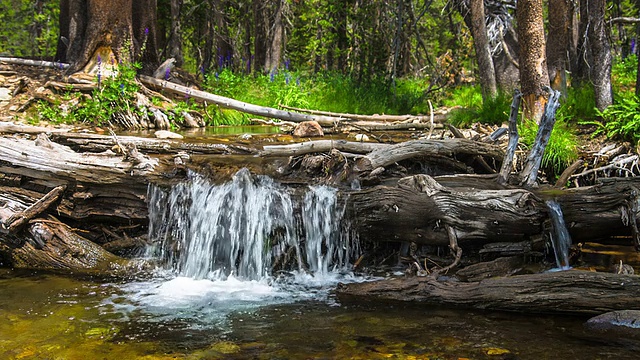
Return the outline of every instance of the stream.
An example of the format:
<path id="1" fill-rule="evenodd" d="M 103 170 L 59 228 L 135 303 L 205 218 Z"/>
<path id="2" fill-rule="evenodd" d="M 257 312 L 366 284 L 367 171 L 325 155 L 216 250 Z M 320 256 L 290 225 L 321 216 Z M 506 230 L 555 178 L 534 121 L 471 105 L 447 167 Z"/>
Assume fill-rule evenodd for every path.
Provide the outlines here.
<path id="1" fill-rule="evenodd" d="M 293 191 L 267 177 L 251 175 L 248 170 L 241 170 L 227 183 L 215 184 L 195 173 L 185 182 L 166 189 L 149 186 L 150 247 L 140 257 L 158 264 L 155 269 L 125 280 L 102 276 L 0 269 L 0 359 L 414 359 L 636 359 L 640 343 L 614 339 L 605 339 L 583 329 L 584 317 L 546 316 L 441 308 L 430 305 L 367 301 L 340 301 L 331 293 L 338 283 L 374 280 L 371 276 L 351 272 L 352 265 L 360 254 L 359 238 L 349 231 L 349 223 L 343 216 L 345 210 L 334 188 L 323 186 L 308 186 Z"/>

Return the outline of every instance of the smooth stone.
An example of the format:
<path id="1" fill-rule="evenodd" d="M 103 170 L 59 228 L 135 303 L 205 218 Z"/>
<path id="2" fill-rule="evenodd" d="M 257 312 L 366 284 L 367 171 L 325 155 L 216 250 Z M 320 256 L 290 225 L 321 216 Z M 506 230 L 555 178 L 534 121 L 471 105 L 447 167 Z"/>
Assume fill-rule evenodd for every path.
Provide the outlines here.
<path id="1" fill-rule="evenodd" d="M 154 136 L 159 139 L 183 139 L 182 135 L 165 130 L 157 130 L 159 131 L 155 131 Z"/>
<path id="2" fill-rule="evenodd" d="M 6 101 L 11 99 L 11 91 L 7 88 L 2 87 L 1 89 L 0 87 L 0 101 Z"/>
<path id="3" fill-rule="evenodd" d="M 617 311 L 608 312 L 591 318 L 585 323 L 585 327 L 589 330 L 605 335 L 606 337 L 625 338 L 640 340 L 640 310 L 619 310 Z"/>

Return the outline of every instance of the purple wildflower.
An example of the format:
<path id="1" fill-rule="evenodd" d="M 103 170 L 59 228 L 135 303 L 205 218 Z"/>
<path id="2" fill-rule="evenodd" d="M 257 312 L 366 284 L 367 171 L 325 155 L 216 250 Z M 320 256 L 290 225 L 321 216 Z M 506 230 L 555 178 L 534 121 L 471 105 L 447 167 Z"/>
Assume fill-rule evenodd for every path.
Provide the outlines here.
<path id="1" fill-rule="evenodd" d="M 144 35 L 145 33 L 145 37 L 149 35 L 149 28 L 147 28 L 149 27 L 145 28 Z"/>
<path id="2" fill-rule="evenodd" d="M 171 69 L 168 67 L 167 69 L 166 67 L 165 74 L 165 80 L 169 80 L 170 76 Z"/>
<path id="3" fill-rule="evenodd" d="M 124 92 L 125 86 L 122 82 L 120 85 L 121 94 L 124 96 Z"/>
<path id="4" fill-rule="evenodd" d="M 286 85 L 289 85 L 290 81 L 290 76 L 288 73 L 285 77 L 285 81 Z"/>
<path id="5" fill-rule="evenodd" d="M 247 63 L 246 61 L 247 67 L 247 73 L 250 73 L 251 71 L 251 59 L 247 59 Z"/>
<path id="6" fill-rule="evenodd" d="M 97 63 L 99 67 L 101 64 L 101 62 L 102 60 L 100 55 L 97 55 Z"/>
<path id="7" fill-rule="evenodd" d="M 273 82 L 275 78 L 275 73 L 276 72 L 272 71 L 270 73 L 270 82 Z"/>
<path id="8" fill-rule="evenodd" d="M 631 38 L 630 50 L 632 54 L 635 54 L 636 52 L 636 40 L 634 37 L 632 40 Z"/>
<path id="9" fill-rule="evenodd" d="M 219 73 L 217 72 L 215 72 L 214 75 L 217 81 L 218 79 L 219 81 Z"/>
<path id="10" fill-rule="evenodd" d="M 288 59 L 286 59 L 284 63 L 286 71 L 287 70 L 289 70 L 290 60 Z"/>

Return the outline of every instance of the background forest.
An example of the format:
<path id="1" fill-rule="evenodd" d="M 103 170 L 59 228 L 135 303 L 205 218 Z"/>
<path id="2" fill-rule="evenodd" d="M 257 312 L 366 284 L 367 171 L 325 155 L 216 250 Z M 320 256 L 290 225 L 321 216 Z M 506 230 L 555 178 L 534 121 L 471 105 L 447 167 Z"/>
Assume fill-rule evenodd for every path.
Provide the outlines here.
<path id="1" fill-rule="evenodd" d="M 177 66 L 193 74 L 203 88 L 214 93 L 265 106 L 295 106 L 329 111 L 371 114 L 429 113 L 429 100 L 434 106 L 460 107 L 450 114 L 450 122 L 460 125 L 474 122 L 499 123 L 506 121 L 512 90 L 518 88 L 533 96 L 530 104 L 545 96 L 543 85 L 550 85 L 564 94 L 557 125 L 547 161 L 560 168 L 577 157 L 573 135 L 576 124 L 591 125 L 593 131 L 635 142 L 639 141 L 640 121 L 635 115 L 640 107 L 636 95 L 638 12 L 640 3 L 628 0 L 579 2 L 552 0 L 546 2 L 526 0 L 449 0 L 416 1 L 310 0 L 224 1 L 157 0 L 157 45 L 160 60 L 175 58 Z M 0 55 L 58 60 L 66 39 L 59 35 L 60 1 L 0 0 Z M 247 120 L 241 113 L 220 110 L 209 125 L 240 123 Z M 533 141 L 536 128 L 525 123 L 523 129 L 524 142 Z M 535 118 L 535 108 L 528 114 Z M 540 78 L 529 76 L 544 73 Z"/>

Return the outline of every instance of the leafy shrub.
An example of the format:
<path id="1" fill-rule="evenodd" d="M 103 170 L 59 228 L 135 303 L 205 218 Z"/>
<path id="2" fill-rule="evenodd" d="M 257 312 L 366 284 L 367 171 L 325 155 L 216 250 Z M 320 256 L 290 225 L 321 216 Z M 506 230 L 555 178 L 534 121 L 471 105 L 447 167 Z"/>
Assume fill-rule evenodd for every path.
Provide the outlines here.
<path id="1" fill-rule="evenodd" d="M 615 104 L 609 106 L 603 111 L 598 111 L 598 114 L 603 118 L 604 123 L 591 122 L 588 124 L 595 124 L 599 126 L 593 135 L 597 135 L 603 133 L 609 138 L 630 141 L 636 144 L 640 139 L 640 102 L 637 96 L 619 99 Z"/>
<path id="2" fill-rule="evenodd" d="M 450 113 L 449 122 L 455 126 L 467 126 L 475 122 L 479 122 L 489 124 L 501 124 L 508 121 L 512 97 L 505 92 L 500 92 L 494 97 L 490 98 L 483 102 L 478 87 L 470 88 L 466 87 L 467 91 L 462 91 L 463 98 L 456 100 L 458 104 L 467 102 L 468 106 L 455 109 Z M 474 92 L 468 92 L 468 89 L 474 89 Z"/>

